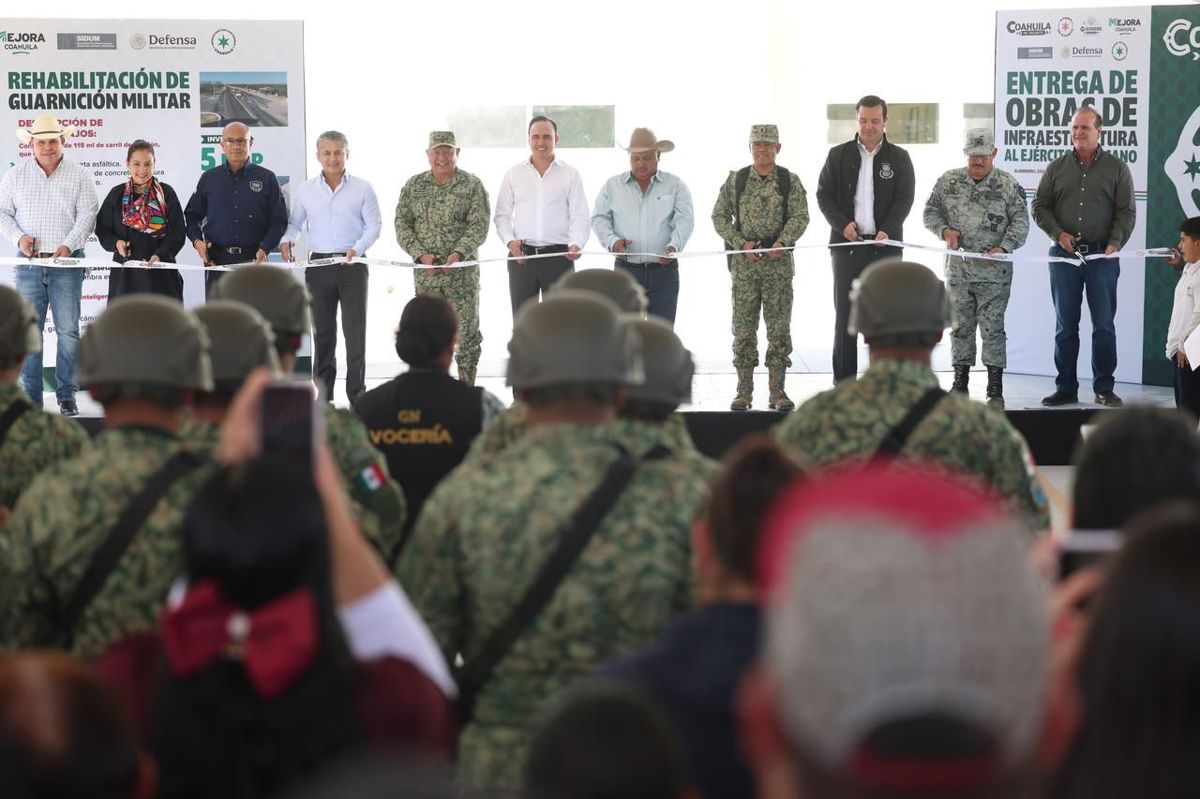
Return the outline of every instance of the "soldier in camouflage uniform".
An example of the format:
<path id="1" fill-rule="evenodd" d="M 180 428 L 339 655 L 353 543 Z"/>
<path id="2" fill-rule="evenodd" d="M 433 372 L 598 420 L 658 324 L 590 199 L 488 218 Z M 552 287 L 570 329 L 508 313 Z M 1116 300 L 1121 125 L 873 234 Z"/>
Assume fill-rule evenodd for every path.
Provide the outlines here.
<path id="1" fill-rule="evenodd" d="M 480 282 L 479 267 L 448 268 L 461 261 L 475 260 L 487 234 L 490 214 L 488 196 L 481 182 L 476 176 L 457 168 L 458 149 L 454 132 L 433 130 L 430 134 L 427 155 L 431 168 L 410 178 L 402 189 L 395 213 L 396 239 L 413 261 L 433 268 L 414 270 L 415 294 L 430 293 L 445 297 L 453 306 L 459 321 L 459 339 L 456 357 L 459 379 L 473 385 L 483 340 L 479 328 L 479 304 Z"/>
<path id="2" fill-rule="evenodd" d="M 105 428 L 91 448 L 42 472 L 22 495 L 0 539 L 0 645 L 9 649 L 68 645 L 75 654 L 88 660 L 128 634 L 154 630 L 167 593 L 181 566 L 181 526 L 186 506 L 212 470 L 211 462 L 201 462 L 169 484 L 73 627 L 65 623 L 64 614 L 97 552 L 113 532 L 128 505 L 182 447 L 176 433 L 195 392 L 212 389 L 207 336 L 196 318 L 171 299 L 149 295 L 134 295 L 112 302 L 80 341 L 79 380 L 105 407 Z"/>
<path id="3" fill-rule="evenodd" d="M 365 426 L 351 411 L 337 408 L 323 401 L 320 406 L 327 441 L 352 498 L 357 519 L 365 534 L 379 549 L 382 557 L 389 560 L 402 541 L 406 507 L 402 489 L 390 476 L 385 458 L 371 443 Z M 214 287 L 211 299 L 235 300 L 250 306 L 261 314 L 271 327 L 274 334 L 276 354 L 283 374 L 294 372 L 302 337 L 312 331 L 307 288 L 285 270 L 265 264 L 237 269 Z"/>
<path id="4" fill-rule="evenodd" d="M 1025 191 L 1010 173 L 994 168 L 995 147 L 993 133 L 985 128 L 972 128 L 967 134 L 964 152 L 968 158 L 967 167 L 950 170 L 938 179 L 924 208 L 923 221 L 926 228 L 945 241 L 949 249 L 975 253 L 1011 253 L 1024 244 L 1030 227 Z M 947 254 L 945 272 L 955 320 L 951 333 L 954 390 L 967 394 L 970 370 L 976 358 L 976 326 L 982 335 L 982 361 L 988 370 L 987 405 L 1004 409 L 1002 377 L 1006 362 L 1006 339 L 1004 320 L 1012 282 L 1012 263 Z"/>
<path id="5" fill-rule="evenodd" d="M 931 366 L 931 352 L 952 319 L 944 285 L 923 265 L 900 261 L 883 261 L 869 266 L 854 286 L 850 316 L 850 333 L 863 335 L 870 348 L 870 368 L 856 381 L 844 381 L 804 403 L 777 428 L 777 438 L 816 467 L 866 462 L 876 454 L 883 442 L 925 394 L 939 385 Z M 956 392 L 949 392 L 919 421 L 898 453 L 900 458 L 932 462 L 979 481 L 1012 508 L 1033 532 L 1045 531 L 1049 525 L 1047 506 L 1026 442 L 1004 417 Z"/>
<path id="6" fill-rule="evenodd" d="M 731 173 L 718 194 L 712 214 L 713 225 L 729 249 L 747 250 L 773 248 L 767 253 L 739 253 L 731 256 L 733 358 L 738 377 L 737 392 L 731 410 L 749 410 L 752 402 L 754 368 L 758 362 L 757 335 L 760 310 L 766 326 L 768 345 L 765 360 L 769 374 L 769 408 L 786 412 L 796 407 L 784 391 L 786 372 L 791 363 L 792 342 L 790 332 L 795 267 L 791 252 L 777 248 L 793 246 L 807 228 L 809 220 L 806 194 L 799 177 L 776 165 L 775 160 L 781 148 L 777 125 L 761 124 L 751 126 L 749 148 L 754 164 Z M 786 198 L 783 193 L 784 182 L 789 186 Z"/>
<path id="7" fill-rule="evenodd" d="M 0 285 L 0 528 L 24 490 L 38 472 L 59 461 L 73 457 L 89 444 L 87 435 L 81 426 L 75 422 L 47 414 L 29 403 L 19 381 L 22 364 L 27 353 L 41 351 L 40 329 L 34 309 L 18 292 L 7 286 Z"/>
<path id="8" fill-rule="evenodd" d="M 528 588 L 537 569 L 555 548 L 568 520 L 597 487 L 618 456 L 621 439 L 612 424 L 622 385 L 640 380 L 637 334 L 621 321 L 615 305 L 591 294 L 556 289 L 542 304 L 527 303 L 518 315 L 509 349 L 508 380 L 528 408 L 528 431 L 520 440 L 491 459 L 464 463 L 434 490 L 421 515 L 400 566 L 401 582 L 451 660 L 461 653 L 468 666 Z M 691 601 L 690 523 L 707 493 L 702 480 L 671 462 L 643 461 L 549 601 L 519 637 L 478 693 L 473 719 L 463 728 L 458 751 L 460 776 L 494 796 L 518 791 L 529 738 L 545 705 L 603 660 L 642 645 Z"/>

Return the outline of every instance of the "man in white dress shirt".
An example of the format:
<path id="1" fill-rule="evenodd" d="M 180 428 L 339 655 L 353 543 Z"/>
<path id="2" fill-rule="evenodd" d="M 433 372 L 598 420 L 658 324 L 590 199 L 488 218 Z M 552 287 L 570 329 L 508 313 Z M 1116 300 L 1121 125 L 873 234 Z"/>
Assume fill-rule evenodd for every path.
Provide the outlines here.
<path id="1" fill-rule="evenodd" d="M 494 220 L 498 234 L 508 247 L 511 256 L 508 262 L 510 296 L 514 316 L 521 305 L 529 299 L 537 299 L 563 275 L 571 271 L 590 235 L 590 211 L 579 173 L 554 155 L 558 137 L 556 122 L 544 116 L 534 116 L 527 131 L 532 157 L 514 166 L 506 173 L 497 196 Z M 526 256 L 552 254 L 558 257 L 527 259 Z"/>
<path id="2" fill-rule="evenodd" d="M 337 372 L 335 356 L 337 339 L 336 324 L 338 302 L 341 306 L 347 359 L 346 392 L 351 404 L 365 391 L 365 328 L 368 274 L 366 263 L 356 262 L 379 237 L 382 219 L 376 195 L 370 183 L 363 178 L 350 176 L 344 167 L 350 155 L 345 134 L 330 130 L 319 135 L 317 142 L 317 158 L 322 168 L 321 174 L 303 184 L 293 193 L 290 223 L 280 247 L 285 259 L 292 260 L 292 246 L 307 221 L 309 260 L 336 257 L 342 259 L 341 263 L 308 268 L 304 275 L 313 301 L 315 362 L 313 372 L 326 400 L 331 401 Z"/>

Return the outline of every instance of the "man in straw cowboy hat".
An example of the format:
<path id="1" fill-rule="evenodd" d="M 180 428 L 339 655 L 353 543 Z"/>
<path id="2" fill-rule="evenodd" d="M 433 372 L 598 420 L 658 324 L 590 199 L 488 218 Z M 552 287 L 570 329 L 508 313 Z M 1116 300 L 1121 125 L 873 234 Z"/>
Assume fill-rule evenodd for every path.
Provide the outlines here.
<path id="1" fill-rule="evenodd" d="M 694 217 L 691 193 L 680 177 L 659 170 L 660 154 L 674 150 L 674 142 L 658 139 L 650 128 L 637 128 L 632 132 L 628 148 L 630 169 L 610 178 L 597 195 L 592 216 L 592 228 L 602 246 L 616 254 L 616 268 L 627 272 L 645 289 L 649 303 L 649 313 L 674 325 L 679 289 L 678 263 L 672 256 L 683 249 L 693 230 Z M 647 255 L 623 255 L 627 252 L 658 253 L 658 257 Z"/>
<path id="2" fill-rule="evenodd" d="M 63 127 L 52 114 L 45 114 L 15 132 L 21 143 L 31 147 L 33 156 L 8 170 L 0 181 L 0 234 L 28 258 L 83 256 L 84 244 L 94 228 L 99 205 L 92 174 L 63 155 L 65 140 L 75 132 L 75 126 Z M 80 307 L 84 269 L 22 265 L 14 268 L 16 289 L 34 305 L 39 329 L 43 328 L 48 307 L 52 313 L 57 334 L 56 359 L 56 396 L 63 416 L 78 415 L 74 370 L 79 338 Z M 43 388 L 42 357 L 39 351 L 26 357 L 21 374 L 22 386 L 34 405 L 41 408 Z"/>

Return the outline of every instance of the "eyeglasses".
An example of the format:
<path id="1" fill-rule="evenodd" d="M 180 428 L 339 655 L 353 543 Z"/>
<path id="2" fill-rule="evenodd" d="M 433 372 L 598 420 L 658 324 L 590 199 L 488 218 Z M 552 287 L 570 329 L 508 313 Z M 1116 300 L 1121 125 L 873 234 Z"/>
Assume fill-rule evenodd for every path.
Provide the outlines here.
<path id="1" fill-rule="evenodd" d="M 245 146 L 249 142 L 253 140 L 246 138 L 223 138 L 222 141 L 227 144 L 241 146 Z"/>

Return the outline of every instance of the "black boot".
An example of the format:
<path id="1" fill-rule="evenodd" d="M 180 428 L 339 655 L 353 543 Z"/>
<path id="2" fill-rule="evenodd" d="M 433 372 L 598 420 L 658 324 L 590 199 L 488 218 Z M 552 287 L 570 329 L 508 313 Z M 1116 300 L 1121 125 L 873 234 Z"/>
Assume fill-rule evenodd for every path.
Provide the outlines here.
<path id="1" fill-rule="evenodd" d="M 988 380 L 986 390 L 987 405 L 1000 410 L 1004 410 L 1005 406 L 1003 396 L 1003 370 L 1001 367 L 987 366 Z"/>
<path id="2" fill-rule="evenodd" d="M 954 378 L 951 390 L 965 394 L 969 394 L 968 387 L 970 369 L 970 365 L 962 365 L 956 364 L 954 367 Z"/>

